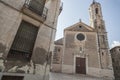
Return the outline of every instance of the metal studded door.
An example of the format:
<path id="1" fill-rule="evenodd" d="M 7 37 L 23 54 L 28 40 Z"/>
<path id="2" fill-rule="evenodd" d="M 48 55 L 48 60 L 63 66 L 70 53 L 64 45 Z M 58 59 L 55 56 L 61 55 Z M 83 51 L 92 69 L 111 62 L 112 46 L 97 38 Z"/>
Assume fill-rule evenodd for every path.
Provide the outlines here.
<path id="1" fill-rule="evenodd" d="M 85 61 L 86 63 L 85 58 L 76 57 L 76 73 L 82 74 L 86 74 L 86 66 Z"/>
<path id="2" fill-rule="evenodd" d="M 38 27 L 35 26 L 27 22 L 23 21 L 22 22 L 19 28 L 15 37 L 12 45 L 8 55 L 8 58 L 12 58 L 23 59 L 29 59 L 31 56 L 33 49 L 34 45 L 37 35 L 38 31 Z"/>

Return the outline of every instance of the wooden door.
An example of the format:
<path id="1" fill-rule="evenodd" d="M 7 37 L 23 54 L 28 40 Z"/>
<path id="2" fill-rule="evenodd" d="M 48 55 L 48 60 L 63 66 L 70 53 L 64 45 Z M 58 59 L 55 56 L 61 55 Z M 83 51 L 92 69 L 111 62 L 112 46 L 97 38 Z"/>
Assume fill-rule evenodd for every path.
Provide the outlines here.
<path id="1" fill-rule="evenodd" d="M 82 74 L 86 74 L 86 62 L 85 58 L 76 57 L 76 73 Z"/>

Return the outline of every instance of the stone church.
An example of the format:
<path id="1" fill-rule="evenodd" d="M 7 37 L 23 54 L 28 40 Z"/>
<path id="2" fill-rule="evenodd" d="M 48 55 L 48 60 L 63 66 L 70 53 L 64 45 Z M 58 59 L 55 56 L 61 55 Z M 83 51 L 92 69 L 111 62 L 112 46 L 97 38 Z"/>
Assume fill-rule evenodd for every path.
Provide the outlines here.
<path id="1" fill-rule="evenodd" d="M 60 14 L 62 10 L 61 0 L 0 0 L 0 80 L 49 80 L 49 76 L 50 60 L 51 59 L 50 56 L 53 51 L 54 40 L 56 31 L 58 17 Z"/>
<path id="2" fill-rule="evenodd" d="M 105 26 L 105 22 L 104 22 L 102 13 L 101 4 L 95 1 L 93 1 L 89 8 L 90 20 L 90 25 L 88 25 L 81 21 L 70 26 L 65 29 L 64 30 L 64 37 L 56 41 L 55 41 L 54 45 L 55 44 L 54 54 L 53 58 L 52 71 L 65 73 L 80 74 L 84 74 L 99 77 L 109 77 L 110 79 L 114 79 L 113 72 L 112 64 L 111 60 L 111 56 L 109 52 L 109 48 L 108 43 L 107 34 Z"/>

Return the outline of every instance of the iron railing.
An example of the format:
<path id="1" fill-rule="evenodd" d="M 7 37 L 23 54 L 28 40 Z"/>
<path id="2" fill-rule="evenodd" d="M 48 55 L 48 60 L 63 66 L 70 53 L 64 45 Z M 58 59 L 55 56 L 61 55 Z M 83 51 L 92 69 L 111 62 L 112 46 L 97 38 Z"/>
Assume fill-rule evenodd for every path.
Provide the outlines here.
<path id="1" fill-rule="evenodd" d="M 63 1 L 62 3 L 61 1 L 60 6 L 59 12 L 60 10 L 59 14 L 62 12 L 63 8 Z"/>
<path id="2" fill-rule="evenodd" d="M 48 9 L 45 7 L 44 6 L 45 3 L 42 1 L 41 2 L 37 0 L 26 0 L 25 5 L 28 9 L 40 16 L 44 18 L 45 20 L 47 17 Z"/>

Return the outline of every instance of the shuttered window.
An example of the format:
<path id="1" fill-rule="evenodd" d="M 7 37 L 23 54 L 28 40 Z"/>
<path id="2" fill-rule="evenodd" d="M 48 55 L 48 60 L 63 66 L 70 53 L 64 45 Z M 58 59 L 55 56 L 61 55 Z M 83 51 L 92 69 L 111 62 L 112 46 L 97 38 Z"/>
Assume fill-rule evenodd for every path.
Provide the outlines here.
<path id="1" fill-rule="evenodd" d="M 18 30 L 12 45 L 8 55 L 8 58 L 16 58 L 25 59 L 23 58 L 28 59 L 32 56 L 31 55 L 33 50 L 34 45 L 37 35 L 38 31 L 38 27 L 35 26 L 27 22 L 23 21 L 22 22 Z"/>

